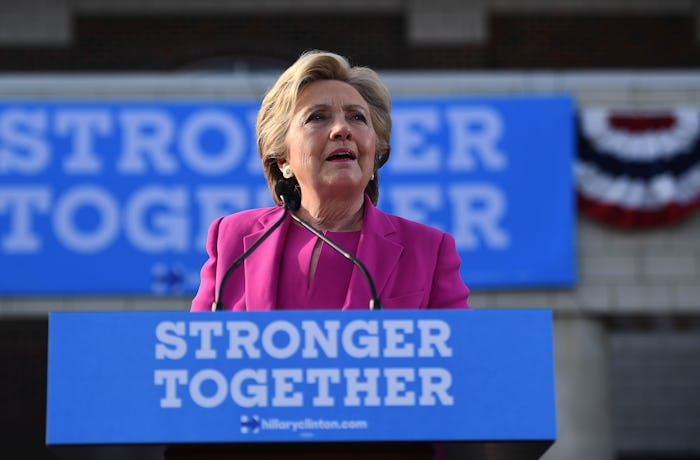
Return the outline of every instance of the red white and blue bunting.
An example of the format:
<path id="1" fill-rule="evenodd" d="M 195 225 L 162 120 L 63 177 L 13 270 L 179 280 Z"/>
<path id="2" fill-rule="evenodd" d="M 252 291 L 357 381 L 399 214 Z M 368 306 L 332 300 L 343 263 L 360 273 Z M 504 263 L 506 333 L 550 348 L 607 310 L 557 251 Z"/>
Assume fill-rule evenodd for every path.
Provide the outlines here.
<path id="1" fill-rule="evenodd" d="M 677 222 L 700 208 L 700 109 L 683 107 L 666 110 L 615 110 L 607 108 L 589 108 L 580 110 L 578 137 L 578 157 L 575 168 L 579 209 L 583 214 L 620 228 L 648 228 Z"/>

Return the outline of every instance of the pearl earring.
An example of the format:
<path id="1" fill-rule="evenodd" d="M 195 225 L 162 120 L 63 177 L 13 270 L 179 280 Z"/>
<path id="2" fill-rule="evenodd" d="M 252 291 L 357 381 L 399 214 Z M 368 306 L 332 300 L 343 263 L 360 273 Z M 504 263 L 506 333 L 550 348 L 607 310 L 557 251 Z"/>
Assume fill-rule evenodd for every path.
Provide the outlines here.
<path id="1" fill-rule="evenodd" d="M 294 176 L 294 174 L 290 165 L 288 164 L 284 166 L 282 170 L 282 174 L 285 179 L 288 179 Z"/>

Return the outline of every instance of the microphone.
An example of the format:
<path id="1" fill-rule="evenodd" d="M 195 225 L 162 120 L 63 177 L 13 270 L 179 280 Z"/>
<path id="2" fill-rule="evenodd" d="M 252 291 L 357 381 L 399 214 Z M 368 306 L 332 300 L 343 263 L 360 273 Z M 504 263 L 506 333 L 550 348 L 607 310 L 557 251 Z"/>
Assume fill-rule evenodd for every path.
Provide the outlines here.
<path id="1" fill-rule="evenodd" d="M 273 232 L 284 220 L 290 212 L 290 210 L 285 201 L 285 205 L 283 215 L 257 240 L 244 252 L 235 260 L 230 265 L 223 276 L 214 300 L 212 304 L 212 312 L 223 310 L 224 307 L 221 301 L 221 297 L 225 286 L 230 276 L 235 269 L 240 266 L 243 262 L 252 252 L 256 250 L 261 243 L 270 236 Z M 275 190 L 278 196 L 282 197 L 279 191 L 278 192 L 280 182 L 278 183 Z M 297 210 L 300 204 L 296 204 L 296 208 Z"/>
<path id="2" fill-rule="evenodd" d="M 366 268 L 358 259 L 335 243 L 314 227 L 296 215 L 295 211 L 299 209 L 301 200 L 298 192 L 292 190 L 287 182 L 281 179 L 276 184 L 275 191 L 284 204 L 286 210 L 288 210 L 292 219 L 301 225 L 312 233 L 358 267 L 365 278 L 370 288 L 372 297 L 369 303 L 369 310 L 382 310 L 381 302 L 378 296 L 375 285 L 371 276 Z"/>
<path id="3" fill-rule="evenodd" d="M 286 210 L 293 212 L 299 209 L 301 202 L 299 193 L 291 188 L 287 182 L 283 179 L 279 179 L 275 186 L 275 194 L 281 199 Z"/>

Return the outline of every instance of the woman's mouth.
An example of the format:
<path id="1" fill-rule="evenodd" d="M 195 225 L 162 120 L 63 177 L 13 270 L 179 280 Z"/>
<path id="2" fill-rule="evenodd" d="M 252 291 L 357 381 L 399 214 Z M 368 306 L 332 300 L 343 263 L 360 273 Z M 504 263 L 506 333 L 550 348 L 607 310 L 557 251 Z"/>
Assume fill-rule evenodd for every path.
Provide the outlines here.
<path id="1" fill-rule="evenodd" d="M 326 159 L 326 161 L 346 161 L 355 160 L 356 156 L 354 152 L 347 150 L 336 150 L 329 155 Z"/>

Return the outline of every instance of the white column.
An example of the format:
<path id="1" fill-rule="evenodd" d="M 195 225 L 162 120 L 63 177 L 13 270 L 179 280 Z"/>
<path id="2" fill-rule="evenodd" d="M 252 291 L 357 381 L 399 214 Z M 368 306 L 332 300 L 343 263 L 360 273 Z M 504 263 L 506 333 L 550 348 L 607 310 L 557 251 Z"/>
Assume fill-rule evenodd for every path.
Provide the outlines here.
<path id="1" fill-rule="evenodd" d="M 544 460 L 612 460 L 614 456 L 612 438 L 612 429 L 610 417 L 607 340 L 606 332 L 602 323 L 596 319 L 574 316 L 556 318 L 554 324 L 555 346 L 556 396 L 557 407 L 558 439 L 542 458 Z"/>

